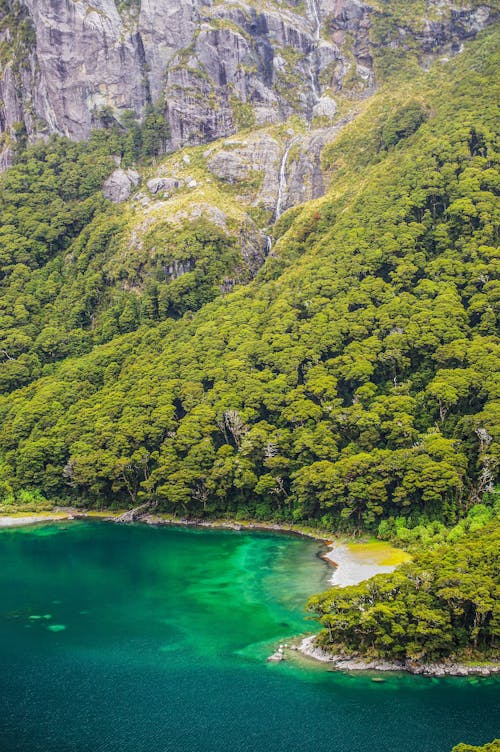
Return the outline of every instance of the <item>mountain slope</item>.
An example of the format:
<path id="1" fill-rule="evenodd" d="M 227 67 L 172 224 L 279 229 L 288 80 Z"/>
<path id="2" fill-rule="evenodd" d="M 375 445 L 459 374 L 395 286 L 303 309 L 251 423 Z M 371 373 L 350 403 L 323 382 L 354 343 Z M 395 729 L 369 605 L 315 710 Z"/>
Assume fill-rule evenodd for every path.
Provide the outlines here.
<path id="1" fill-rule="evenodd" d="M 88 138 L 93 128 L 114 123 L 124 126 L 131 116 L 141 123 L 159 117 L 167 126 L 164 146 L 168 149 L 205 142 L 232 134 L 244 127 L 280 123 L 296 113 L 310 121 L 332 119 L 345 100 L 364 98 L 395 69 L 406 68 L 409 75 L 438 54 L 454 55 L 465 41 L 496 19 L 495 3 L 472 2 L 377 0 L 309 0 L 305 3 L 252 0 L 245 2 L 219 2 L 152 0 L 1 0 L 0 11 L 0 165 L 9 164 L 17 147 L 27 140 L 31 142 L 54 133 L 76 139 Z"/>
<path id="2" fill-rule="evenodd" d="M 193 310 L 255 276 L 273 242 L 270 223 L 288 207 L 324 193 L 330 171 L 321 168 L 321 150 L 339 131 L 343 125 L 306 130 L 303 122 L 295 119 L 285 125 L 260 129 L 200 147 L 186 148 L 162 159 L 153 158 L 143 149 L 151 134 L 146 127 L 126 135 L 114 128 L 94 132 L 89 141 L 76 144 L 56 137 L 22 151 L 13 167 L 0 178 L 0 243 L 2 267 L 0 278 L 0 350 L 5 360 L 0 377 L 1 389 L 7 391 L 34 380 L 48 367 L 68 356 L 84 353 L 119 334 Z M 131 135 L 138 153 L 131 162 L 130 143 Z"/>
<path id="3" fill-rule="evenodd" d="M 148 324 L 78 357 L 45 367 L 41 379 L 0 399 L 3 499 L 15 499 L 22 489 L 39 489 L 52 499 L 71 498 L 84 503 L 131 503 L 148 498 L 166 509 L 197 514 L 219 512 L 285 519 L 322 518 L 325 524 L 342 529 L 377 528 L 381 519 L 394 514 L 416 519 L 422 514 L 452 522 L 492 484 L 498 456 L 498 324 L 495 311 L 498 231 L 497 111 L 492 95 L 498 62 L 498 36 L 484 36 L 450 66 L 443 61 L 410 82 L 396 80 L 364 105 L 358 117 L 324 153 L 324 164 L 333 176 L 329 195 L 285 214 L 275 225 L 276 245 L 254 281 L 178 319 Z"/>

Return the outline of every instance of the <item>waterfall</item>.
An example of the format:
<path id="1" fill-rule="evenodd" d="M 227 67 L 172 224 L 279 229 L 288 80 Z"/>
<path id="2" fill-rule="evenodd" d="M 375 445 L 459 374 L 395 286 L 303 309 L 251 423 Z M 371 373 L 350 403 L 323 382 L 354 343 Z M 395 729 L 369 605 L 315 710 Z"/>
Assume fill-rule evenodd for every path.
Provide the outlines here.
<path id="1" fill-rule="evenodd" d="M 313 27 L 313 34 L 314 44 L 308 56 L 309 77 L 311 82 L 312 92 L 317 103 L 321 95 L 321 89 L 318 80 L 316 66 L 317 49 L 320 41 L 320 33 L 321 25 L 318 7 L 318 0 L 306 0 L 307 15 L 311 22 Z"/>
<path id="2" fill-rule="evenodd" d="M 314 36 L 315 42 L 319 44 L 320 36 L 320 20 L 319 13 L 317 5 L 317 0 L 306 0 L 307 13 L 313 24 Z"/>
<path id="3" fill-rule="evenodd" d="M 284 190 L 286 189 L 287 185 L 286 170 L 286 166 L 289 153 L 292 146 L 296 141 L 297 137 L 292 139 L 285 150 L 281 163 L 279 177 L 278 193 L 275 211 L 275 221 L 278 220 L 282 213 L 283 199 Z"/>
<path id="4" fill-rule="evenodd" d="M 268 256 L 272 249 L 272 240 L 271 236 L 267 235 L 266 236 L 266 248 L 265 255 Z"/>

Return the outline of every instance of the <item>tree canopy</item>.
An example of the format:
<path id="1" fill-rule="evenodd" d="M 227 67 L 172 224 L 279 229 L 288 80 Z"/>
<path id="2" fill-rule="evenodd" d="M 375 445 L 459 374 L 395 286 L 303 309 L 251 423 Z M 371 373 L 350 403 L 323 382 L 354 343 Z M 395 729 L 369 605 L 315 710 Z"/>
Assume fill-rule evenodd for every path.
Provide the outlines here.
<path id="1" fill-rule="evenodd" d="M 386 657 L 404 661 L 432 661 L 450 657 L 474 656 L 476 650 L 482 655 L 496 655 L 500 633 L 500 584 L 498 558 L 500 531 L 497 525 L 469 535 L 466 541 L 444 544 L 417 554 L 412 562 L 403 565 L 391 574 L 381 574 L 356 586 L 333 589 L 310 599 L 308 606 L 324 627 L 318 641 L 330 650 L 370 657 Z"/>
<path id="2" fill-rule="evenodd" d="M 183 233 L 155 225 L 144 238 L 145 247 L 161 249 L 146 285 L 130 283 L 107 294 L 108 282 L 124 253 L 110 251 L 119 240 L 123 212 L 110 207 L 97 190 L 110 162 L 88 147 L 56 141 L 30 149 L 2 179 L 2 224 L 4 264 L 2 366 L 0 490 L 5 504 L 31 488 L 53 500 L 67 499 L 86 504 L 123 504 L 149 499 L 166 510 L 197 515 L 222 513 L 291 520 L 314 519 L 339 530 L 378 529 L 382 521 L 403 517 L 410 529 L 423 518 L 453 524 L 493 486 L 498 460 L 499 411 L 498 266 L 498 193 L 497 112 L 489 94 L 496 76 L 495 36 L 486 36 L 458 59 L 453 70 L 442 62 L 411 85 L 382 89 L 323 155 L 333 177 L 331 192 L 324 198 L 282 217 L 274 229 L 278 242 L 254 281 L 221 295 L 215 283 L 237 260 L 232 241 L 211 226 L 192 227 Z M 174 282 L 160 279 L 167 258 L 190 267 Z M 403 113 L 400 130 L 386 115 Z"/>

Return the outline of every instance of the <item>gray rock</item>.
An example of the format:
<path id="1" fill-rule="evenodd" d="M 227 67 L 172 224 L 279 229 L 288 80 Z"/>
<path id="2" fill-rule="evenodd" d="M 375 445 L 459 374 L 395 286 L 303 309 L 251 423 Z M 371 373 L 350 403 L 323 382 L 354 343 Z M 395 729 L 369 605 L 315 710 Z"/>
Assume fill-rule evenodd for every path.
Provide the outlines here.
<path id="1" fill-rule="evenodd" d="M 245 194 L 245 182 L 256 173 L 260 173 L 262 179 L 260 188 L 254 203 L 259 204 L 270 210 L 274 209 L 277 199 L 280 165 L 283 149 L 276 139 L 265 133 L 258 132 L 247 140 L 230 140 L 226 141 L 223 148 L 209 157 L 207 164 L 210 171 L 217 177 L 231 184 L 241 184 L 241 194 Z"/>
<path id="2" fill-rule="evenodd" d="M 149 191 L 153 194 L 163 193 L 164 196 L 169 195 L 180 188 L 184 185 L 184 181 L 179 179 L 162 177 L 160 178 L 155 178 L 148 180 L 146 184 Z"/>
<path id="3" fill-rule="evenodd" d="M 282 654 L 284 653 L 279 650 L 278 650 L 267 658 L 267 662 L 280 662 L 285 660 L 285 656 Z"/>
<path id="4" fill-rule="evenodd" d="M 131 169 L 125 170 L 118 168 L 106 179 L 102 189 L 103 195 L 114 203 L 121 203 L 129 198 L 134 187 L 138 185 L 140 178 L 139 173 Z"/>
<path id="5" fill-rule="evenodd" d="M 321 166 L 321 154 L 325 145 L 332 142 L 347 122 L 343 120 L 328 128 L 321 128 L 313 130 L 304 136 L 296 140 L 288 156 L 285 172 L 286 180 L 282 186 L 281 205 L 281 212 L 309 200 L 317 198 L 323 195 L 329 186 L 329 175 L 324 173 Z"/>
<path id="6" fill-rule="evenodd" d="M 487 666 L 479 667 L 451 662 L 431 663 L 417 663 L 405 661 L 365 660 L 356 656 L 335 655 L 324 650 L 316 645 L 316 635 L 312 635 L 303 639 L 297 648 L 305 655 L 321 662 L 332 664 L 337 670 L 362 671 L 368 670 L 385 671 L 406 671 L 413 674 L 437 677 L 451 676 L 492 675 L 500 672 L 500 665 L 499 661 L 493 661 Z"/>
<path id="7" fill-rule="evenodd" d="M 261 178 L 261 184 L 252 202 L 269 210 L 275 212 L 280 192 L 280 212 L 309 200 L 322 196 L 329 185 L 329 176 L 323 172 L 321 165 L 321 153 L 325 145 L 333 141 L 348 120 L 343 120 L 331 127 L 314 129 L 298 137 L 293 130 L 287 132 L 288 142 L 281 144 L 266 132 L 257 132 L 244 139 L 228 139 L 221 148 L 207 152 L 207 166 L 214 176 L 233 185 L 240 186 L 242 199 L 248 196 L 248 183 L 257 173 Z M 323 96 L 319 102 L 331 102 L 333 112 L 335 105 L 333 99 Z M 287 152 L 286 164 L 282 170 L 285 152 Z"/>
<path id="8" fill-rule="evenodd" d="M 315 117 L 326 117 L 332 119 L 335 115 L 337 111 L 337 107 L 336 103 L 334 99 L 326 95 L 324 95 L 319 99 L 317 103 L 313 108 L 313 113 Z"/>
<path id="9" fill-rule="evenodd" d="M 296 113 L 310 120 L 316 111 L 331 116 L 333 109 L 322 97 L 326 89 L 345 90 L 346 76 L 354 73 L 356 95 L 364 97 L 375 87 L 372 58 L 375 48 L 370 32 L 376 6 L 360 0 L 307 0 L 305 12 L 292 2 L 271 1 L 257 11 L 253 4 L 221 2 L 215 5 L 202 0 L 141 0 L 140 12 L 126 11 L 116 0 L 93 0 L 92 4 L 78 0 L 20 0 L 20 7 L 7 0 L 7 15 L 0 30 L 0 42 L 9 53 L 0 72 L 0 130 L 12 135 L 15 122 L 24 122 L 30 141 L 56 132 L 77 139 L 85 138 L 106 119 L 120 121 L 124 110 L 131 109 L 141 118 L 148 102 L 166 101 L 165 112 L 170 128 L 170 148 L 201 143 L 233 134 L 252 117 L 257 125 L 281 122 Z M 432 4 L 433 12 L 414 32 L 403 26 L 396 29 L 391 45 L 402 48 L 415 41 L 424 56 L 457 54 L 463 40 L 472 37 L 497 17 L 492 4 L 458 8 L 449 0 Z M 10 44 L 21 15 L 33 26 L 35 43 Z M 6 137 L 0 167 L 12 160 L 12 142 Z"/>

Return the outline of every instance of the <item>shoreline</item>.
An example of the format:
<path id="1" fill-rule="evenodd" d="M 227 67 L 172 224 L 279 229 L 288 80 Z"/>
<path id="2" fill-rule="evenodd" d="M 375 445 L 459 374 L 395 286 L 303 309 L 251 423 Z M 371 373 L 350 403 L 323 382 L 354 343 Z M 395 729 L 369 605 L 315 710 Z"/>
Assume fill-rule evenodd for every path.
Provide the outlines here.
<path id="1" fill-rule="evenodd" d="M 45 522 L 64 521 L 62 520 L 72 519 L 71 513 L 61 512 L 50 513 L 41 513 L 25 514 L 17 516 L 13 515 L 0 515 L 0 529 L 28 526 Z"/>
<path id="2" fill-rule="evenodd" d="M 281 524 L 250 521 L 214 520 L 197 520 L 182 518 L 163 517 L 159 515 L 146 514 L 133 521 L 153 526 L 190 527 L 239 531 L 271 532 L 295 535 L 310 538 L 328 548 L 318 556 L 335 570 L 330 582 L 331 586 L 343 587 L 358 583 L 378 573 L 394 570 L 397 565 L 382 566 L 374 564 L 377 571 L 373 571 L 373 564 L 358 564 L 353 567 L 353 559 L 349 560 L 348 540 L 329 536 L 313 529 Z M 454 661 L 418 664 L 408 662 L 379 659 L 368 660 L 355 655 L 351 656 L 332 654 L 313 644 L 318 634 L 299 638 L 289 638 L 293 650 L 315 663 L 332 666 L 329 670 L 349 671 L 401 672 L 430 677 L 491 676 L 500 673 L 500 662 L 487 665 L 470 665 Z M 96 511 L 71 508 L 51 512 L 13 515 L 0 515 L 0 530 L 31 525 L 68 520 L 98 520 L 115 522 L 124 512 Z"/>
<path id="3" fill-rule="evenodd" d="M 224 519 L 216 520 L 210 520 L 166 517 L 152 514 L 144 514 L 131 522 L 156 526 L 168 526 L 189 527 L 238 531 L 255 531 L 283 533 L 305 537 L 315 540 L 328 546 L 335 546 L 332 537 L 308 528 L 282 524 L 251 521 L 243 521 L 239 522 Z M 68 508 L 55 511 L 8 515 L 0 515 L 0 529 L 14 527 L 25 526 L 47 522 L 70 520 L 87 520 L 98 519 L 104 521 L 114 522 L 127 510 L 111 511 L 103 511 L 83 510 L 75 508 Z M 324 559 L 332 566 L 337 566 L 333 560 L 327 557 L 325 552 Z M 124 524 L 130 524 L 127 520 Z"/>
<path id="4" fill-rule="evenodd" d="M 500 672 L 500 663 L 492 661 L 489 665 L 470 665 L 454 661 L 418 664 L 405 661 L 393 661 L 380 658 L 371 660 L 361 658 L 355 655 L 351 656 L 332 654 L 313 644 L 318 635 L 311 635 L 302 639 L 296 646 L 296 650 L 311 660 L 325 664 L 330 664 L 335 670 L 344 671 L 402 672 L 430 677 L 459 676 L 491 676 Z"/>
<path id="5" fill-rule="evenodd" d="M 158 515 L 147 514 L 136 521 L 151 525 L 158 525 L 192 527 L 210 529 L 222 529 L 236 531 L 255 531 L 283 533 L 307 537 L 330 546 L 334 545 L 330 536 L 318 532 L 311 529 L 295 526 L 276 523 L 271 523 L 252 521 L 236 521 L 223 519 L 217 520 L 205 520 L 181 518 L 162 517 Z M 330 559 L 330 564 L 335 565 Z"/>

